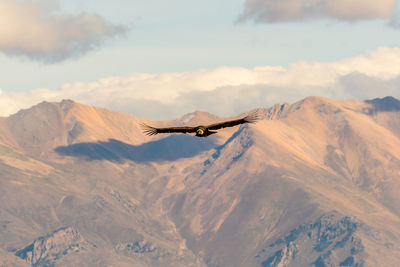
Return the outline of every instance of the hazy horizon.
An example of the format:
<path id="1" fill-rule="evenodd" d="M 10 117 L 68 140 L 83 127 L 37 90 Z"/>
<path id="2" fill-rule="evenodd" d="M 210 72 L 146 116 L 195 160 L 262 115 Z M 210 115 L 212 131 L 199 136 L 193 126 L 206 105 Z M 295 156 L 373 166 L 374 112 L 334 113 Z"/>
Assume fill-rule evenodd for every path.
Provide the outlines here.
<path id="1" fill-rule="evenodd" d="M 38 0 L 29 2 L 10 0 L 0 0 L 0 68 L 2 72 L 0 87 L 0 116 L 5 116 L 43 101 L 57 101 L 69 99 L 90 105 L 112 109 L 154 119 L 169 119 L 194 110 L 206 110 L 221 116 L 231 116 L 247 109 L 285 102 L 292 102 L 310 95 L 316 95 L 338 100 L 353 99 L 361 100 L 387 96 L 400 97 L 400 34 L 399 9 L 397 0 L 374 1 L 340 0 L 308 3 L 304 0 L 281 1 L 279 5 L 270 0 L 205 1 L 192 5 L 182 0 L 163 2 L 154 0 L 147 2 L 118 0 L 111 3 L 107 1 L 75 1 Z"/>

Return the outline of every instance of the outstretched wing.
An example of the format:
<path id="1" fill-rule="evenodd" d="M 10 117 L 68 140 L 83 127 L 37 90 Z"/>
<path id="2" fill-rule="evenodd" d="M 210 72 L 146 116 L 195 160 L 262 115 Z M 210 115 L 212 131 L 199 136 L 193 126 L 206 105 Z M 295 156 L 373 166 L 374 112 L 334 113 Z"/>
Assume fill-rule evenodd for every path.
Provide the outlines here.
<path id="1" fill-rule="evenodd" d="M 223 128 L 230 127 L 245 123 L 253 123 L 259 120 L 260 118 L 257 111 L 256 111 L 249 114 L 245 117 L 240 119 L 222 122 L 213 124 L 207 126 L 205 127 L 211 130 L 215 130 Z"/>
<path id="2" fill-rule="evenodd" d="M 153 127 L 142 123 L 141 126 L 145 134 L 150 136 L 155 135 L 161 133 L 191 133 L 196 132 L 197 127 L 177 127 L 159 128 Z"/>

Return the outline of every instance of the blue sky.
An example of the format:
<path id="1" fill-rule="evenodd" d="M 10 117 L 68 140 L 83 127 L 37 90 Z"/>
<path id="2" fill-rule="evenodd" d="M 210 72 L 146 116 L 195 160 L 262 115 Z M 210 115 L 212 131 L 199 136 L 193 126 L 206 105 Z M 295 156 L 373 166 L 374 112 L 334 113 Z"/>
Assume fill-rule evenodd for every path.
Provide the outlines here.
<path id="1" fill-rule="evenodd" d="M 319 8 L 309 7 L 309 0 L 282 0 L 283 6 L 276 7 L 272 0 L 189 1 L 179 0 L 163 1 L 157 0 L 139 1 L 117 0 L 113 1 L 99 0 L 84 1 L 70 0 L 66 1 L 44 0 L 28 1 L 0 0 L 7 9 L 14 3 L 22 3 L 20 8 L 27 12 L 37 12 L 55 17 L 62 15 L 70 16 L 69 21 L 77 21 L 77 25 L 91 23 L 81 37 L 74 39 L 77 34 L 62 36 L 63 30 L 67 33 L 74 31 L 79 32 L 79 28 L 68 27 L 58 18 L 48 22 L 59 26 L 51 31 L 42 31 L 44 43 L 39 53 L 32 50 L 36 48 L 24 43 L 34 43 L 38 41 L 34 36 L 32 40 L 18 36 L 2 34 L 0 27 L 0 89 L 0 104 L 9 106 L 0 115 L 6 115 L 41 100 L 55 100 L 66 97 L 89 104 L 102 106 L 157 119 L 166 119 L 159 114 L 127 108 L 131 104 L 116 99 L 111 103 L 101 99 L 96 100 L 82 97 L 76 88 L 89 87 L 98 81 L 117 77 L 124 84 L 132 80 L 132 75 L 139 73 L 153 77 L 169 76 L 174 77 L 192 73 L 191 79 L 197 80 L 196 73 L 207 70 L 210 76 L 200 76 L 207 80 L 213 79 L 226 82 L 212 85 L 189 88 L 192 80 L 185 78 L 175 86 L 187 87 L 178 93 L 169 88 L 175 100 L 191 93 L 195 94 L 203 91 L 217 93 L 221 88 L 234 87 L 243 93 L 257 86 L 271 89 L 271 81 L 243 79 L 242 84 L 231 80 L 225 72 L 240 69 L 252 72 L 257 67 L 282 67 L 289 71 L 290 67 L 304 64 L 341 64 L 357 57 L 368 57 L 368 53 L 395 53 L 397 58 L 397 49 L 400 42 L 400 27 L 387 26 L 395 23 L 397 1 L 393 0 L 332 0 L 333 7 L 321 0 Z M 265 96 L 264 102 L 245 106 L 240 109 L 213 110 L 221 115 L 230 115 L 261 104 L 270 105 L 277 101 L 291 101 L 308 93 L 339 98 L 363 98 L 362 94 L 357 95 L 351 92 L 326 94 L 327 88 L 308 90 L 299 89 L 295 84 L 287 84 L 293 94 L 277 96 Z M 155 93 L 144 96 L 137 90 L 143 90 L 134 83 L 129 88 L 121 86 L 120 90 L 139 96 L 131 98 L 133 104 L 141 100 L 161 102 L 167 109 L 174 99 L 163 101 L 157 87 L 153 89 L 150 85 L 163 87 L 163 83 L 151 80 L 142 88 Z M 187 99 L 187 105 L 173 112 L 171 116 L 201 108 L 208 109 L 208 105 L 200 106 Z M 47 47 L 47 40 L 54 41 L 53 34 L 68 42 L 72 39 L 70 47 Z M 372 77 L 391 83 L 389 93 L 396 95 L 396 73 L 384 77 Z M 18 19 L 23 30 L 29 31 L 32 24 L 17 17 L 0 22 L 4 25 Z M 99 85 L 96 94 L 101 95 L 109 89 Z M 81 13 L 92 19 L 96 13 L 96 21 L 77 18 Z M 369 77 L 366 73 L 353 66 L 352 72 L 345 75 L 359 72 Z M 309 9 L 292 10 L 298 3 Z M 48 27 L 47 23 L 39 23 L 35 29 Z M 365 98 L 375 96 L 369 88 Z M 382 6 L 388 8 L 378 12 L 373 11 Z M 228 67 L 221 77 L 219 69 Z M 341 74 L 335 73 L 336 80 L 340 82 Z M 119 92 L 115 83 L 112 90 Z M 13 39 L 8 43 L 3 41 L 8 38 Z M 382 96 L 378 89 L 376 96 Z M 385 64 L 398 64 L 394 61 Z M 238 22 L 240 16 L 245 18 Z M 377 61 L 380 55 L 375 55 Z"/>

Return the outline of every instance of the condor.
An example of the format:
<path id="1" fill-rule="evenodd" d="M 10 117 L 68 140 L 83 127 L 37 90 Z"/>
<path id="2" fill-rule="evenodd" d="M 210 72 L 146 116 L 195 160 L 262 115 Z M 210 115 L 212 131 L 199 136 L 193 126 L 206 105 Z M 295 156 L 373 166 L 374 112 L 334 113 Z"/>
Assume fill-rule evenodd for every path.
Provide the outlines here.
<path id="1" fill-rule="evenodd" d="M 179 127 L 156 128 L 142 123 L 141 125 L 145 134 L 150 136 L 155 135 L 161 133 L 195 133 L 195 136 L 200 137 L 206 137 L 212 134 L 218 133 L 214 130 L 216 130 L 228 127 L 232 127 L 238 125 L 246 123 L 253 123 L 260 119 L 257 112 L 253 112 L 240 119 L 220 122 L 204 126 L 201 125 L 192 127 L 187 126 Z"/>

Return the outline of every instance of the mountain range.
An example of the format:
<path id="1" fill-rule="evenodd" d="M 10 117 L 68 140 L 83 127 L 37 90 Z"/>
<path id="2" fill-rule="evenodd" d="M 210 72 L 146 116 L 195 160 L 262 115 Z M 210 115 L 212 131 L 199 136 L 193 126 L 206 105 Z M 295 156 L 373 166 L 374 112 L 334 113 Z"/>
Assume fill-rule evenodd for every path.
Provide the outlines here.
<path id="1" fill-rule="evenodd" d="M 64 100 L 58 103 L 44 102 L 0 120 L 0 266 L 290 266 L 400 266 L 400 101 L 392 97 L 362 101 L 337 101 L 319 97 L 309 97 L 295 103 L 256 109 L 261 119 L 256 123 L 221 130 L 218 134 L 205 138 L 183 135 L 158 135 L 150 137 L 143 134 L 140 123 L 157 126 L 206 124 L 230 118 L 220 118 L 206 112 L 197 111 L 171 121 L 156 121 Z"/>

